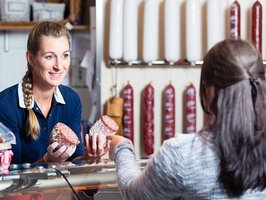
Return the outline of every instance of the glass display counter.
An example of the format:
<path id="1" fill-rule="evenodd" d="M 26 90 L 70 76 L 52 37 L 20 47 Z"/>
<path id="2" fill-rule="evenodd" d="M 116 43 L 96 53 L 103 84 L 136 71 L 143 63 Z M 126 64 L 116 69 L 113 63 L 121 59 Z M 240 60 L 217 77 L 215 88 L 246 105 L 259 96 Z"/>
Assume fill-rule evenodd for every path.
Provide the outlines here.
<path id="1" fill-rule="evenodd" d="M 36 165 L 32 164 L 10 165 L 10 170 L 9 174 L 0 176 L 0 200 L 52 200 L 54 199 L 59 200 L 73 200 L 84 199 L 88 200 L 92 199 L 97 200 L 122 200 L 122 198 L 117 187 L 115 166 L 113 162 L 105 162 L 98 164 L 88 164 L 83 161 L 73 163 L 67 162 L 59 164 L 49 165 Z M 146 164 L 148 160 L 139 160 L 138 162 L 142 169 Z"/>

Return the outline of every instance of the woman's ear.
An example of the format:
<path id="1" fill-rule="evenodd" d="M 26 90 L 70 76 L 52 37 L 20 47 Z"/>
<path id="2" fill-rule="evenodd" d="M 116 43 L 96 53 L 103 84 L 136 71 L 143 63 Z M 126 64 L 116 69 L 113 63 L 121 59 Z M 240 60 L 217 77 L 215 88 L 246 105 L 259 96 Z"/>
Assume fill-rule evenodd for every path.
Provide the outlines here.
<path id="1" fill-rule="evenodd" d="M 30 66 L 33 66 L 33 58 L 32 54 L 28 51 L 26 51 L 26 57 L 27 61 Z"/>

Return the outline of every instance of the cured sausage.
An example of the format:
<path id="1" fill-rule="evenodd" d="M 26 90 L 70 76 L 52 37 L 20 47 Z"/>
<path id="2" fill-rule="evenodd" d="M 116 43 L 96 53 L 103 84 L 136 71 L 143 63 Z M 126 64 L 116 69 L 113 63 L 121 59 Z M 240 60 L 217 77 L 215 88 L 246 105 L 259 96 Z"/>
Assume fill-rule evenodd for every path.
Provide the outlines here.
<path id="1" fill-rule="evenodd" d="M 111 0 L 110 7 L 110 21 L 109 40 L 109 55 L 111 59 L 116 60 L 121 59 L 123 55 L 123 9 L 123 1 L 121 0 Z"/>
<path id="2" fill-rule="evenodd" d="M 257 1 L 253 4 L 252 9 L 252 42 L 260 54 L 262 53 L 262 6 L 260 2 L 258 1 Z"/>
<path id="3" fill-rule="evenodd" d="M 163 138 L 166 139 L 167 139 L 171 138 L 175 136 L 175 90 L 172 84 L 171 83 L 164 89 L 163 94 L 163 134 Z"/>
<path id="4" fill-rule="evenodd" d="M 143 106 L 143 117 L 144 121 L 143 125 L 144 143 L 144 150 L 147 155 L 149 155 L 153 154 L 154 148 L 154 89 L 152 85 L 150 84 L 148 84 L 144 89 L 144 96 L 143 101 L 144 99 Z"/>
<path id="5" fill-rule="evenodd" d="M 181 45 L 180 36 L 180 27 L 181 29 L 180 20 L 180 16 L 181 4 L 179 1 L 175 0 L 165 0 L 164 15 L 164 40 L 165 60 L 166 60 L 171 64 L 173 64 L 178 61 L 178 58 L 179 60 L 181 56 L 180 43 Z"/>
<path id="6" fill-rule="evenodd" d="M 138 10 L 137 1 L 128 0 L 124 0 L 123 7 L 123 60 L 129 63 L 133 61 L 136 61 L 138 57 L 138 19 L 137 14 L 138 16 Z"/>
<path id="7" fill-rule="evenodd" d="M 240 13 L 241 9 L 240 5 L 237 0 L 236 0 L 231 4 L 230 11 L 230 38 L 233 39 L 240 39 L 241 29 L 241 15 Z"/>
<path id="8" fill-rule="evenodd" d="M 144 6 L 144 11 L 143 32 L 143 61 L 146 63 L 150 64 L 154 61 L 158 60 L 159 56 L 159 1 L 157 0 L 146 0 Z"/>
<path id="9" fill-rule="evenodd" d="M 101 118 L 96 121 L 90 129 L 89 131 L 89 135 L 91 136 L 96 135 L 101 135 L 99 136 L 103 139 L 102 140 L 105 147 L 106 141 L 107 141 L 106 136 L 110 136 L 116 134 L 119 128 L 118 123 L 117 125 L 116 121 L 107 115 L 102 115 Z"/>
<path id="10" fill-rule="evenodd" d="M 123 131 L 124 137 L 128 138 L 129 139 L 133 142 L 134 142 L 134 93 L 133 88 L 129 83 L 124 87 L 123 92 L 123 96 L 124 100 L 123 107 Z"/>
<path id="11" fill-rule="evenodd" d="M 194 66 L 195 62 L 201 60 L 202 56 L 201 57 L 202 51 L 202 44 L 201 46 L 202 40 L 202 30 L 201 7 L 200 2 L 197 0 L 187 0 L 186 3 L 186 57 L 189 62 Z"/>
<path id="12" fill-rule="evenodd" d="M 191 133 L 196 131 L 196 91 L 194 86 L 192 83 L 186 88 L 185 93 L 185 132 L 187 133 Z"/>
<path id="13" fill-rule="evenodd" d="M 59 122 L 53 127 L 53 128 L 50 134 L 50 143 L 57 142 L 60 144 L 58 145 L 64 145 L 68 147 L 73 147 L 80 143 L 80 142 L 77 136 L 70 127 L 69 127 L 63 123 Z"/>
<path id="14" fill-rule="evenodd" d="M 215 44 L 220 41 L 224 39 L 223 32 L 224 34 L 224 25 L 223 21 L 224 19 L 223 12 L 221 4 L 221 0 L 207 0 L 207 49 L 209 50 Z"/>

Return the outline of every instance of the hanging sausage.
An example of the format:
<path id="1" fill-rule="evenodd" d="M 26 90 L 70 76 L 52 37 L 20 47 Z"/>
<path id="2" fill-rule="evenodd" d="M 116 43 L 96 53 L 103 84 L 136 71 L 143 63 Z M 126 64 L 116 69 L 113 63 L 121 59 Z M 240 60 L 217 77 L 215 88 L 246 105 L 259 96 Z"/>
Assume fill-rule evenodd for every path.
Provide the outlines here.
<path id="1" fill-rule="evenodd" d="M 129 139 L 133 142 L 134 142 L 134 93 L 133 88 L 129 83 L 124 87 L 123 91 L 124 105 L 123 113 L 124 111 L 123 118 L 123 126 L 124 132 L 123 130 L 124 137 L 128 138 Z"/>
<path id="2" fill-rule="evenodd" d="M 122 29 L 123 23 L 123 0 L 111 0 L 110 7 L 110 23 L 109 42 L 109 55 L 111 59 L 117 60 L 122 58 L 123 50 L 122 52 L 123 44 L 123 40 L 122 33 L 123 27 Z"/>
<path id="3" fill-rule="evenodd" d="M 154 89 L 152 85 L 150 84 L 148 84 L 144 89 L 144 96 L 143 101 L 144 99 L 143 106 L 143 120 L 144 118 L 143 124 L 144 144 L 144 150 L 147 155 L 149 155 L 153 154 L 154 148 Z"/>
<path id="4" fill-rule="evenodd" d="M 127 62 L 129 63 L 133 61 L 136 61 L 138 57 L 138 25 L 137 21 L 138 17 L 138 10 L 137 1 L 135 0 L 124 0 L 123 15 L 124 15 L 123 26 L 123 59 Z"/>
<path id="5" fill-rule="evenodd" d="M 169 62 L 171 64 L 173 64 L 180 59 L 181 55 L 180 50 L 180 19 L 181 5 L 179 1 L 180 0 L 165 0 L 165 4 L 164 19 L 165 23 L 164 24 L 164 31 L 165 29 L 164 40 L 165 60 Z"/>
<path id="6" fill-rule="evenodd" d="M 193 84 L 192 83 L 186 88 L 185 93 L 185 132 L 188 133 L 196 132 L 196 90 Z"/>
<path id="7" fill-rule="evenodd" d="M 208 50 L 215 44 L 223 39 L 223 26 L 222 19 L 223 21 L 222 9 L 220 3 L 221 3 L 220 0 L 208 0 L 207 3 L 207 48 Z"/>
<path id="8" fill-rule="evenodd" d="M 252 42 L 257 50 L 258 50 L 261 55 L 262 51 L 262 7 L 261 3 L 258 0 L 253 4 L 252 9 Z"/>
<path id="9" fill-rule="evenodd" d="M 163 94 L 163 139 L 167 139 L 171 138 L 175 136 L 175 90 L 172 84 L 171 83 L 164 89 Z"/>
<path id="10" fill-rule="evenodd" d="M 152 63 L 154 61 L 158 60 L 159 52 L 159 5 L 158 0 L 146 0 L 145 3 L 144 14 L 143 41 L 143 58 L 144 62 L 148 63 Z"/>
<path id="11" fill-rule="evenodd" d="M 186 54 L 187 60 L 193 64 L 197 61 L 201 60 L 201 48 L 202 50 L 201 44 L 202 40 L 201 35 L 201 8 L 198 0 L 187 0 L 186 3 Z"/>
<path id="12" fill-rule="evenodd" d="M 230 11 L 230 38 L 233 39 L 240 39 L 241 33 L 241 9 L 240 5 L 237 0 L 236 0 L 231 4 Z"/>

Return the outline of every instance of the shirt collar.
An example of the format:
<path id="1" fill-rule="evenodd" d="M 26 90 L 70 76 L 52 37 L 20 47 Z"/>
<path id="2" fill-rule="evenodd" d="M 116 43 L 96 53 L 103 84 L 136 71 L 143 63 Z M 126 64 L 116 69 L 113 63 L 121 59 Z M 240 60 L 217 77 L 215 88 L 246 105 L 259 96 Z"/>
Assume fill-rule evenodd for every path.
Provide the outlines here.
<path id="1" fill-rule="evenodd" d="M 19 106 L 22 108 L 26 108 L 26 106 L 24 102 L 23 93 L 22 84 L 22 80 L 18 85 L 18 90 Z M 57 103 L 64 104 L 66 104 L 62 95 L 59 89 L 59 87 L 56 87 L 54 94 L 54 97 Z M 30 107 L 31 108 L 35 107 L 34 106 L 34 98 Z"/>

